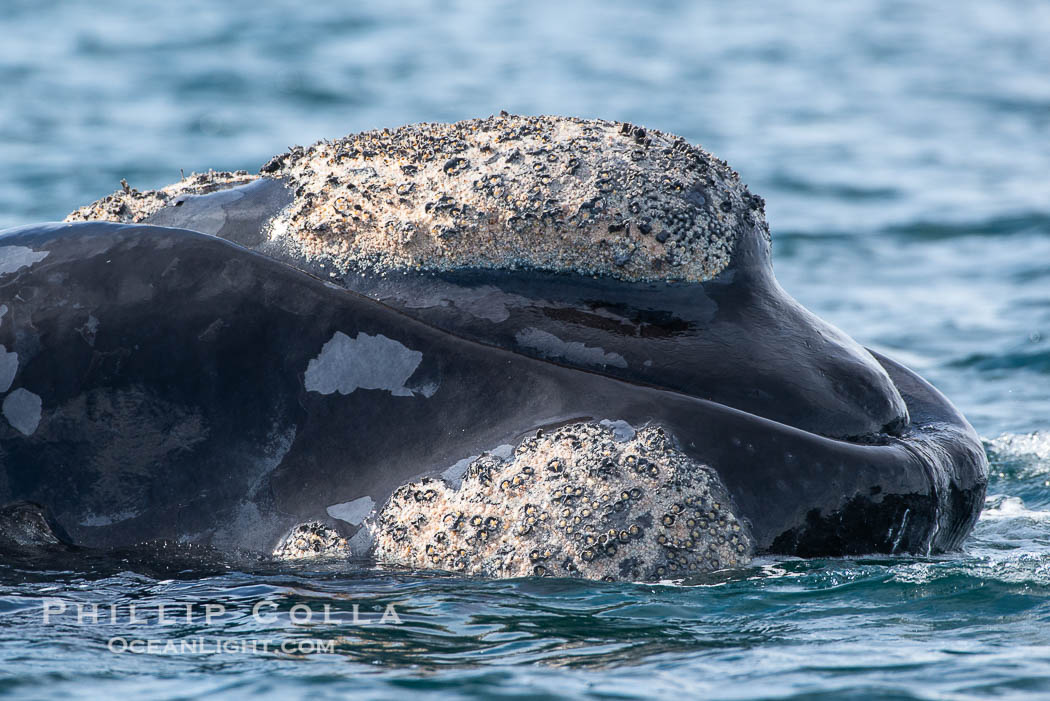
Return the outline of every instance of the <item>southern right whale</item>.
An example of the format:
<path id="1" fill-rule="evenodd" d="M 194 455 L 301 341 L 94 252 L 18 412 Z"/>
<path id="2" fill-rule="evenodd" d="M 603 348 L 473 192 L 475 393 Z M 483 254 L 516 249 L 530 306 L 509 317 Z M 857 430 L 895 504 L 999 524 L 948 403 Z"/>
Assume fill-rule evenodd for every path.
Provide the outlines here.
<path id="1" fill-rule="evenodd" d="M 14 312 L 0 324 L 12 377 L 7 433 L 0 433 L 1 503 L 34 501 L 75 542 L 102 548 L 161 538 L 284 557 L 302 547 L 373 552 L 386 561 L 501 576 L 534 573 L 645 579 L 742 563 L 758 552 L 812 555 L 941 551 L 957 547 L 977 519 L 987 480 L 987 461 L 973 429 L 942 395 L 904 367 L 862 347 L 800 306 L 775 282 L 762 204 L 723 162 L 671 135 L 606 121 L 503 116 L 448 125 L 417 125 L 293 149 L 266 164 L 261 175 L 210 173 L 152 192 L 124 189 L 71 215 L 70 221 L 121 221 L 23 229 L 4 236 L 12 275 L 0 277 L 0 295 Z"/>

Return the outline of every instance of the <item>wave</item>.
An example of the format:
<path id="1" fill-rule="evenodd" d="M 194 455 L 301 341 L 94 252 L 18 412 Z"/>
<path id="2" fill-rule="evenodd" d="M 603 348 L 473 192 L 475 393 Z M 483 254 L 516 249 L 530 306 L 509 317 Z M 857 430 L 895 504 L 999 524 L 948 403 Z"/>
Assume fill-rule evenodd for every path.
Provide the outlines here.
<path id="1" fill-rule="evenodd" d="M 1042 350 L 1037 352 L 979 353 L 972 354 L 950 363 L 951 368 L 971 368 L 980 371 L 1017 370 L 1028 370 L 1044 374 L 1050 374 L 1050 350 Z"/>
<path id="2" fill-rule="evenodd" d="M 1037 431 L 1025 434 L 1017 434 L 1007 433 L 993 439 L 985 439 L 986 448 L 996 456 L 1004 458 L 1027 458 L 1050 463 L 1050 433 Z"/>
<path id="3" fill-rule="evenodd" d="M 993 473 L 1000 477 L 1014 477 L 1022 479 L 1032 479 L 1050 474 L 1050 433 L 1037 431 L 1024 434 L 1005 433 L 993 439 L 983 439 Z M 1041 486 L 1050 486 L 1049 480 Z"/>
<path id="4" fill-rule="evenodd" d="M 954 222 L 934 221 L 918 221 L 892 226 L 885 229 L 885 233 L 909 239 L 926 240 L 941 240 L 959 237 L 980 236 L 995 237 L 1026 233 L 1036 233 L 1043 234 L 1050 233 L 1050 213 L 1035 211 L 1011 215 L 995 216 L 983 220 Z"/>
<path id="5" fill-rule="evenodd" d="M 1023 520 L 1034 523 L 1050 523 L 1050 511 L 1029 509 L 1021 498 L 1007 495 L 993 495 L 986 500 L 985 507 L 980 517 L 982 521 L 998 521 L 1009 520 L 1016 521 Z M 1050 537 L 1050 531 L 1046 534 Z"/>

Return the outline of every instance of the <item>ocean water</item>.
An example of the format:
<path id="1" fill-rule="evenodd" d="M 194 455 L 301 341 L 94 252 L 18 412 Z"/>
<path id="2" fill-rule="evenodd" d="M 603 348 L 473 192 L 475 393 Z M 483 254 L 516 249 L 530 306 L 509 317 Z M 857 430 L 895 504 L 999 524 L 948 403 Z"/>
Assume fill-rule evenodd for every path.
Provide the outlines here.
<path id="1" fill-rule="evenodd" d="M 290 572 L 236 572 L 195 564 L 159 571 L 139 557 L 43 572 L 0 562 L 0 695 L 28 698 L 389 697 L 427 694 L 442 698 L 1050 698 L 1050 176 L 1050 6 L 1037 0 L 920 3 L 864 0 L 849 3 L 549 2 L 181 2 L 4 0 L 0 13 L 0 228 L 52 219 L 117 188 L 121 177 L 140 188 L 160 186 L 196 169 L 255 169 L 286 146 L 378 127 L 512 112 L 569 114 L 623 120 L 681 134 L 728 160 L 767 202 L 778 278 L 804 304 L 866 344 L 910 365 L 951 396 L 985 439 L 994 470 L 985 511 L 963 551 L 940 556 L 817 560 L 763 559 L 748 567 L 666 585 L 608 584 L 569 580 L 486 581 L 331 565 Z M 196 606 L 169 625 L 157 625 L 158 607 Z M 101 604 L 100 622 L 75 618 L 77 604 Z M 140 638 L 159 641 L 157 650 L 120 651 Z M 150 622 L 129 623 L 132 604 Z M 378 622 L 389 606 L 399 621 Z M 198 641 L 198 651 L 166 649 Z M 43 610 L 67 606 L 44 622 Z"/>

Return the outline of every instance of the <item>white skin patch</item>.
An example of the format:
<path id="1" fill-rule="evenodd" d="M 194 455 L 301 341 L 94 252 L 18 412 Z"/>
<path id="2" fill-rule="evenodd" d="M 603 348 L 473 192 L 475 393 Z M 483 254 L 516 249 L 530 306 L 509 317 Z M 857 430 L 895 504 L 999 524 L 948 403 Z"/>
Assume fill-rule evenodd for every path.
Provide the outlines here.
<path id="1" fill-rule="evenodd" d="M 377 389 L 389 391 L 396 396 L 414 396 L 414 391 L 405 385 L 421 363 L 423 356 L 422 352 L 410 349 L 398 342 L 381 335 L 372 336 L 363 333 L 352 339 L 342 332 L 337 332 L 322 348 L 320 354 L 309 362 L 305 375 L 304 383 L 306 390 L 326 394 L 338 393 L 346 395 L 358 389 Z M 438 387 L 428 386 L 419 391 L 426 397 L 432 396 Z"/>
<path id="2" fill-rule="evenodd" d="M 88 345 L 93 347 L 99 326 L 99 320 L 92 315 L 89 314 L 88 318 L 84 325 L 78 330 Z"/>
<path id="3" fill-rule="evenodd" d="M 472 288 L 466 288 L 439 281 L 434 281 L 429 284 L 427 297 L 420 299 L 407 295 L 402 299 L 407 308 L 429 308 L 440 302 L 443 305 L 450 305 L 475 317 L 498 323 L 505 321 L 510 317 L 510 308 L 519 306 L 535 304 L 533 300 L 517 295 L 506 293 L 494 286 L 488 285 Z"/>
<path id="4" fill-rule="evenodd" d="M 625 442 L 631 440 L 635 437 L 636 433 L 635 429 L 627 422 L 622 420 L 610 420 L 606 419 L 599 422 L 600 425 L 612 431 L 616 442 Z"/>
<path id="5" fill-rule="evenodd" d="M 18 354 L 15 352 L 8 352 L 5 346 L 0 343 L 0 392 L 6 392 L 10 387 L 16 374 L 18 366 Z"/>
<path id="6" fill-rule="evenodd" d="M 360 525 L 373 509 L 375 505 L 374 501 L 371 497 L 365 496 L 349 502 L 329 506 L 326 510 L 330 517 L 355 525 Z"/>
<path id="7" fill-rule="evenodd" d="M 93 514 L 80 522 L 80 526 L 93 527 L 101 527 L 108 526 L 134 518 L 141 514 L 134 510 L 126 510 L 109 516 Z"/>
<path id="8" fill-rule="evenodd" d="M 49 251 L 35 251 L 29 247 L 19 246 L 0 246 L 0 275 L 11 273 L 15 272 L 24 267 L 28 267 L 44 259 L 49 255 Z"/>
<path id="9" fill-rule="evenodd" d="M 7 306 L 3 304 L 0 304 L 0 322 L 1 324 L 3 318 L 9 310 Z"/>
<path id="10" fill-rule="evenodd" d="M 458 487 L 464 474 L 471 463 L 481 457 L 480 454 L 465 458 L 457 462 L 442 472 L 440 476 L 454 486 Z"/>
<path id="11" fill-rule="evenodd" d="M 527 328 L 515 334 L 516 341 L 523 346 L 537 350 L 546 358 L 560 358 L 573 362 L 585 365 L 613 366 L 623 368 L 628 368 L 626 358 L 616 353 L 606 353 L 601 347 L 589 347 L 580 342 L 567 342 L 548 332 L 533 328 Z"/>
<path id="12" fill-rule="evenodd" d="M 439 474 L 441 477 L 457 489 L 460 484 L 463 476 L 470 464 L 482 456 L 479 454 L 462 459 Z M 514 446 L 508 444 L 504 444 L 487 453 L 502 459 L 507 459 L 512 455 Z"/>
<path id="13" fill-rule="evenodd" d="M 23 388 L 19 388 L 8 395 L 3 401 L 2 412 L 12 427 L 27 436 L 32 435 L 38 427 L 41 417 L 42 402 L 39 396 Z"/>

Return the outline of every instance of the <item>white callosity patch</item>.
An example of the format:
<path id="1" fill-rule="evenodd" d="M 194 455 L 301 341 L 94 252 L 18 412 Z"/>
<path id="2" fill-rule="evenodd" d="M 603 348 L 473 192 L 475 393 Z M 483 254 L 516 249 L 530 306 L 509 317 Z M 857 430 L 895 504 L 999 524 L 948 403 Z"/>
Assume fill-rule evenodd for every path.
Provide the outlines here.
<path id="1" fill-rule="evenodd" d="M 36 431 L 41 418 L 42 402 L 39 396 L 23 388 L 19 388 L 7 395 L 2 403 L 2 413 L 11 426 L 26 436 L 30 436 Z"/>
<path id="2" fill-rule="evenodd" d="M 249 183 L 257 179 L 258 175 L 251 175 L 245 171 L 231 172 L 210 171 L 200 174 L 195 173 L 174 184 L 157 190 L 139 191 L 128 186 L 91 204 L 81 208 L 66 217 L 66 222 L 91 221 L 110 221 L 128 223 L 141 222 L 164 207 L 176 204 L 183 195 L 201 195 Z"/>
<path id="3" fill-rule="evenodd" d="M 411 567 L 444 569 L 491 577 L 550 575 L 640 581 L 688 575 L 747 563 L 753 554 L 753 542 L 746 527 L 733 513 L 724 487 L 713 471 L 682 453 L 661 427 L 644 426 L 629 439 L 600 424 L 575 424 L 523 441 L 506 460 L 486 454 L 471 464 L 458 490 L 439 480 L 427 479 L 397 489 L 371 527 L 377 561 Z"/>
<path id="4" fill-rule="evenodd" d="M 768 236 L 761 198 L 752 195 L 726 163 L 677 136 L 622 123 L 553 116 L 503 115 L 448 124 L 421 124 L 367 132 L 291 150 L 272 159 L 261 169 L 265 175 L 283 179 L 295 193 L 294 201 L 273 219 L 268 229 L 271 242 L 302 258 L 340 273 L 463 269 L 529 269 L 606 276 L 628 281 L 709 280 L 726 268 L 738 237 L 756 227 Z M 69 215 L 68 220 L 140 221 L 184 192 L 198 192 L 251 180 L 245 173 L 195 177 L 161 190 L 142 192 L 127 188 Z"/>
<path id="5" fill-rule="evenodd" d="M 350 555 L 350 547 L 345 538 L 332 529 L 317 521 L 297 525 L 278 545 L 273 551 L 272 558 L 280 560 L 301 560 L 308 559 L 346 557 Z"/>
<path id="6" fill-rule="evenodd" d="M 605 352 L 601 347 L 589 347 L 581 342 L 568 342 L 548 332 L 534 328 L 527 328 L 515 333 L 515 339 L 520 345 L 536 350 L 544 357 L 551 359 L 561 359 L 581 365 L 627 367 L 626 359 L 619 354 L 612 352 Z"/>
<path id="7" fill-rule="evenodd" d="M 323 347 L 319 355 L 310 361 L 305 373 L 304 384 L 308 391 L 329 394 L 336 392 L 346 395 L 358 389 L 386 390 L 397 396 L 414 396 L 414 391 L 405 385 L 421 363 L 423 354 L 381 334 L 373 336 L 363 333 L 353 338 L 337 331 Z M 418 390 L 422 395 L 428 397 L 433 395 L 438 387 L 432 385 Z"/>
<path id="8" fill-rule="evenodd" d="M 61 543 L 49 524 L 42 506 L 23 502 L 13 504 L 0 508 L 0 546 L 3 550 L 53 546 Z"/>
<path id="9" fill-rule="evenodd" d="M 9 310 L 9 308 L 4 304 L 0 304 L 0 324 L 2 324 L 3 317 L 4 317 Z"/>
<path id="10" fill-rule="evenodd" d="M 356 526 L 361 524 L 369 515 L 375 507 L 375 501 L 370 497 L 366 496 L 348 502 L 337 504 L 327 507 L 326 511 L 331 517 Z"/>
<path id="11" fill-rule="evenodd" d="M 0 392 L 6 392 L 10 387 L 15 377 L 18 367 L 18 354 L 15 352 L 8 352 L 5 345 L 0 344 Z"/>
<path id="12" fill-rule="evenodd" d="M 448 124 L 423 124 L 359 134 L 290 151 L 266 164 L 264 171 L 288 180 L 297 194 L 292 204 L 274 219 L 270 235 L 305 256 L 347 272 L 357 269 L 443 270 L 465 268 L 523 268 L 608 276 L 626 280 L 707 280 L 726 268 L 737 237 L 749 227 L 764 226 L 761 199 L 752 196 L 726 164 L 677 136 L 608 121 L 560 117 L 503 115 Z"/>
<path id="13" fill-rule="evenodd" d="M 31 248 L 23 246 L 11 245 L 6 246 L 0 246 L 0 275 L 12 273 L 17 271 L 24 267 L 28 267 L 44 259 L 49 255 L 49 251 L 35 251 Z"/>

